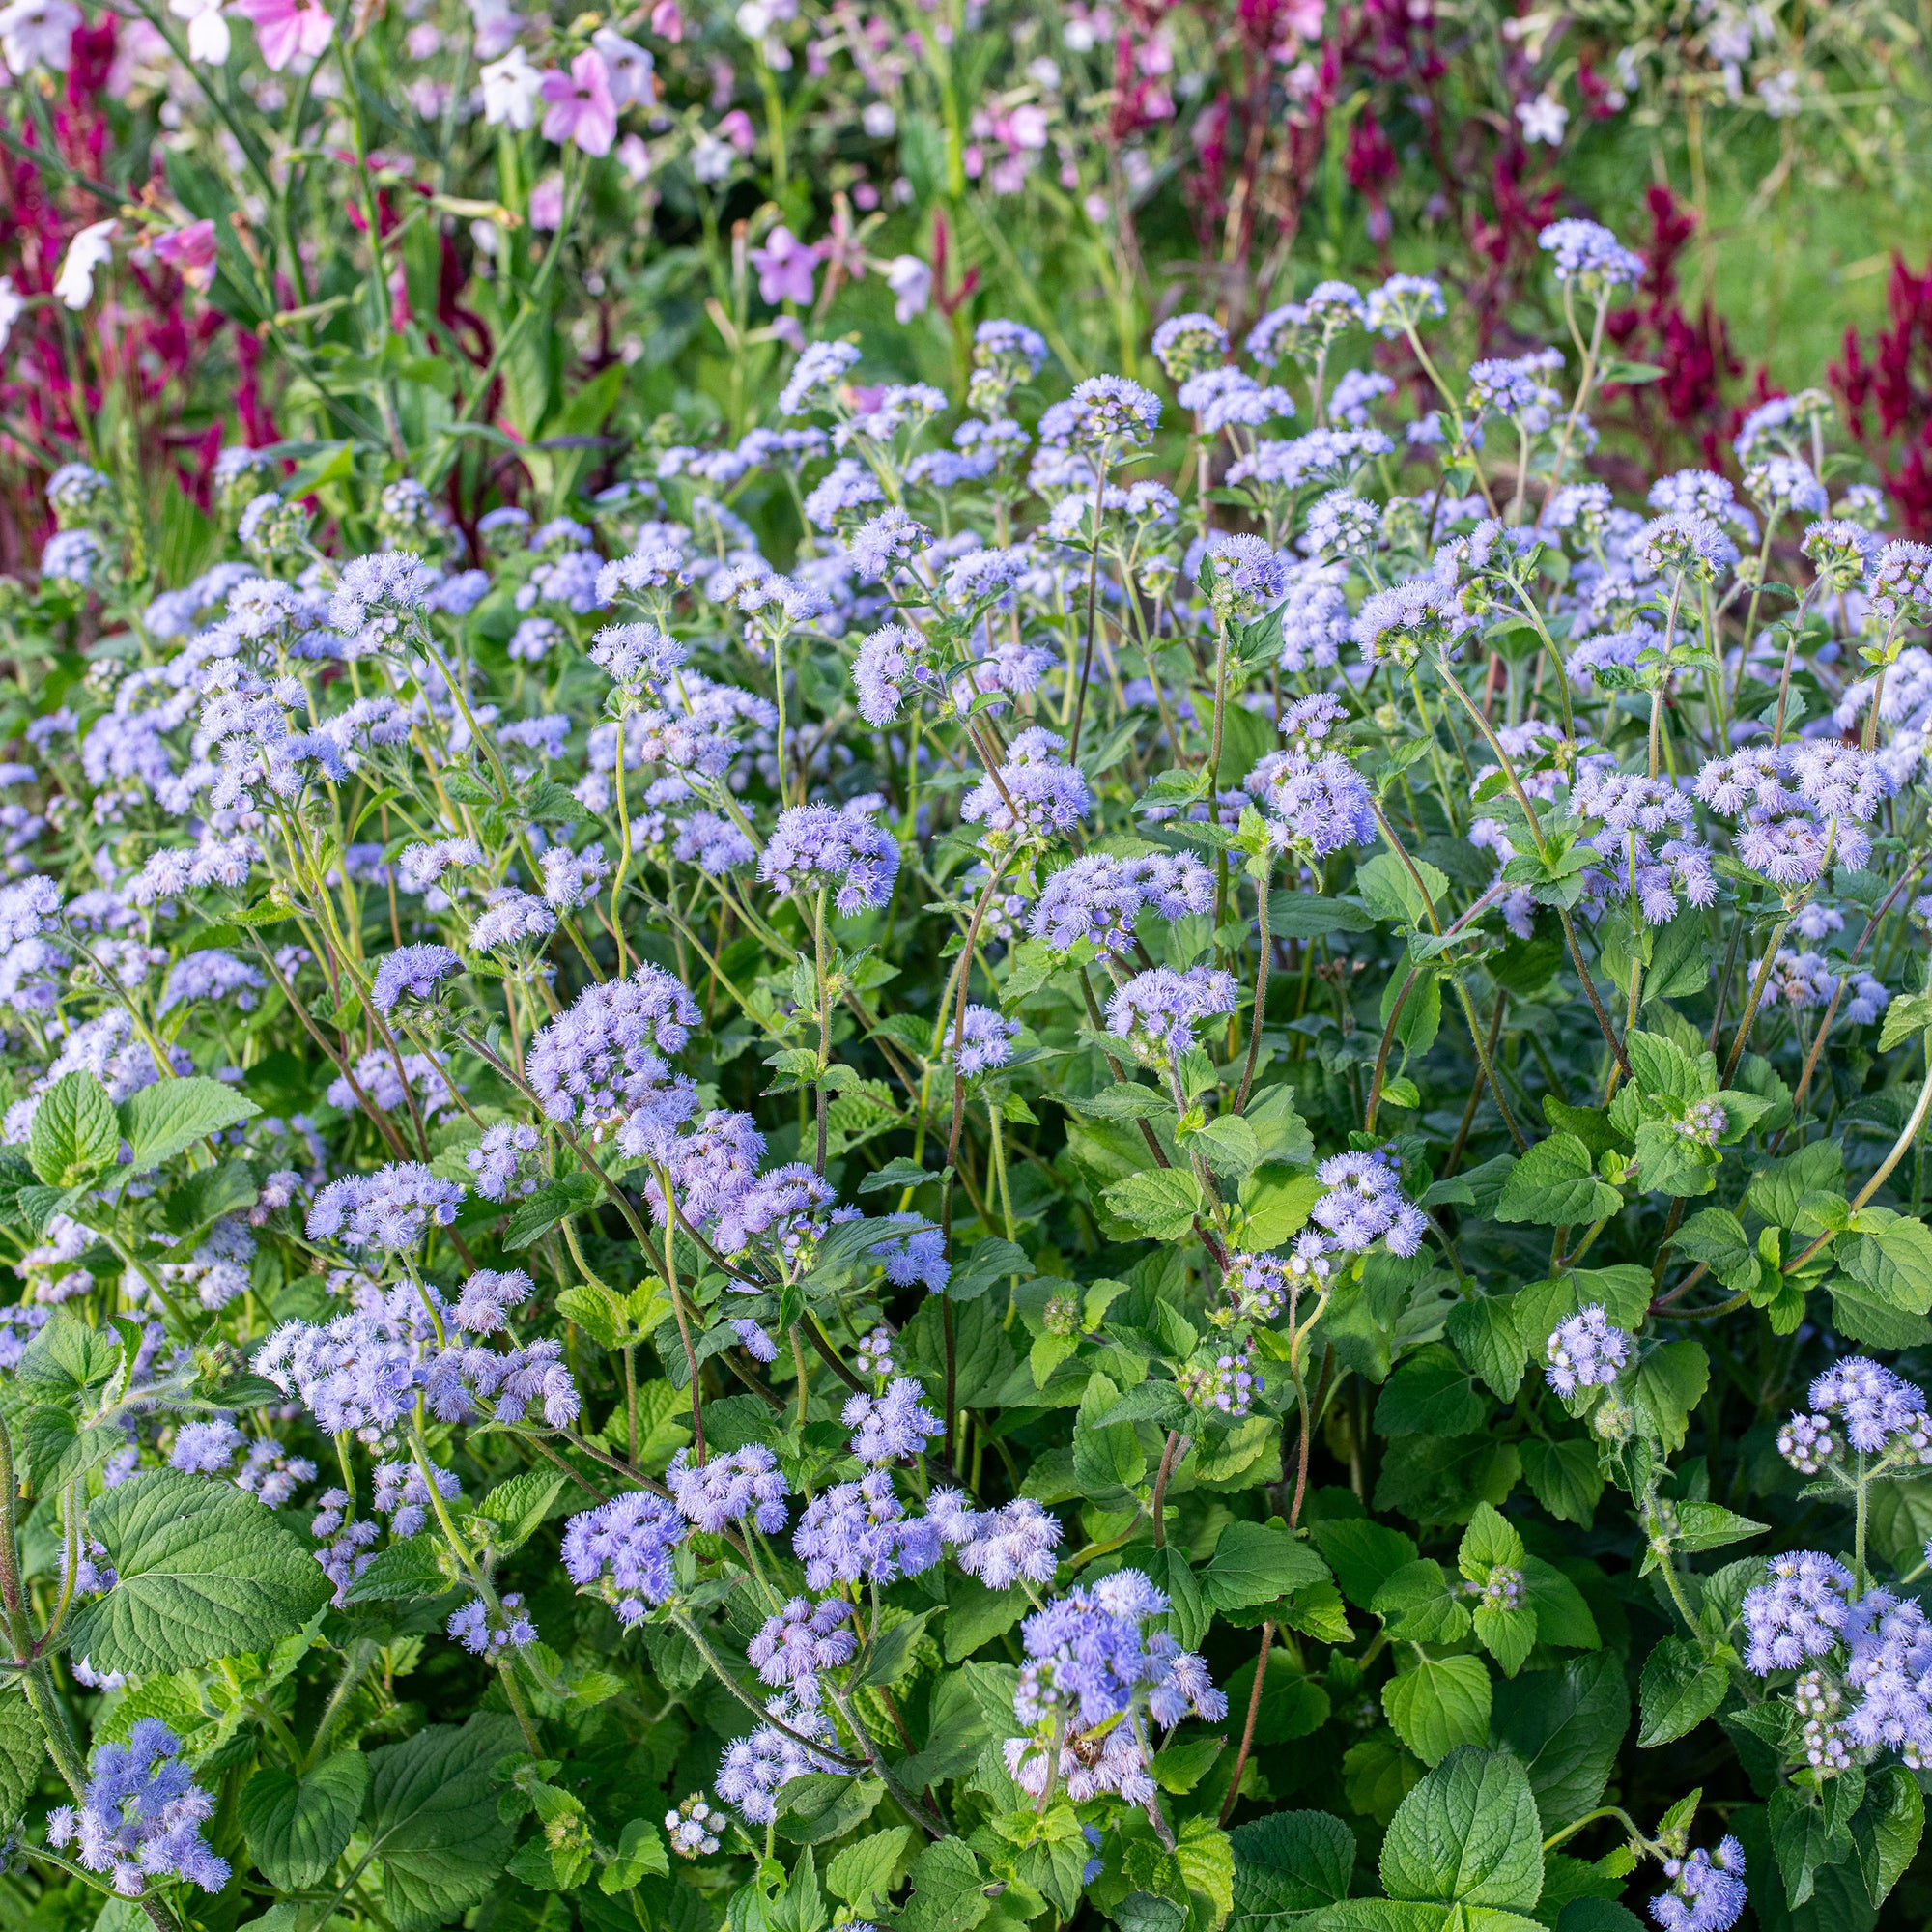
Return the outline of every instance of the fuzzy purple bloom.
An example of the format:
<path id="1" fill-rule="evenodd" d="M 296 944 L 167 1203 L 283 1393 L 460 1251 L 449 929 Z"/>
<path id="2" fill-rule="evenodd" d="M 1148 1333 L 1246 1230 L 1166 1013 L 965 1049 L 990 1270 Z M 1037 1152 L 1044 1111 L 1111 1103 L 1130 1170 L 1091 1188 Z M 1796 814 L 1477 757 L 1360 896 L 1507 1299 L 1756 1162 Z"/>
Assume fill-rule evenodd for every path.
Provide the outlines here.
<path id="1" fill-rule="evenodd" d="M 942 1548 L 939 1531 L 925 1519 L 907 1520 L 886 1469 L 875 1469 L 857 1482 L 833 1485 L 809 1504 L 793 1535 L 793 1551 L 804 1565 L 807 1585 L 817 1592 L 838 1584 L 865 1581 L 883 1584 L 928 1570 L 941 1560 Z"/>
<path id="2" fill-rule="evenodd" d="M 1560 1324 L 1548 1338 L 1546 1378 L 1552 1390 L 1566 1399 L 1580 1389 L 1613 1384 L 1630 1356 L 1633 1339 L 1626 1331 L 1611 1324 L 1602 1304 L 1592 1304 Z"/>
<path id="3" fill-rule="evenodd" d="M 1016 735 L 996 779 L 986 776 L 961 802 L 960 818 L 986 826 L 985 843 L 996 847 L 1022 840 L 1047 841 L 1070 830 L 1091 809 L 1094 797 L 1083 773 L 1058 758 L 1065 740 L 1040 726 L 1031 726 Z"/>
<path id="4" fill-rule="evenodd" d="M 752 1517 L 759 1530 L 772 1535 L 785 1526 L 790 1490 L 771 1449 L 753 1442 L 694 1466 L 687 1451 L 679 1451 L 665 1477 L 679 1509 L 696 1529 L 718 1535 L 729 1524 Z"/>
<path id="5" fill-rule="evenodd" d="M 960 1043 L 954 1057 L 957 1071 L 970 1078 L 988 1069 L 1005 1065 L 1009 1059 L 1011 1043 L 1021 1030 L 1020 1022 L 1005 1018 L 997 1009 L 978 1005 L 969 1005 L 963 1010 L 960 1021 Z"/>
<path id="6" fill-rule="evenodd" d="M 352 1175 L 330 1183 L 317 1195 L 305 1221 L 310 1239 L 339 1238 L 345 1245 L 392 1252 L 408 1251 L 419 1244 L 431 1225 L 452 1224 L 465 1190 L 459 1184 L 437 1179 L 422 1162 L 392 1163 L 370 1175 Z"/>
<path id="7" fill-rule="evenodd" d="M 840 1413 L 845 1426 L 856 1431 L 850 1446 L 853 1454 L 863 1463 L 877 1466 L 923 1454 L 929 1440 L 943 1432 L 943 1423 L 923 1406 L 924 1392 L 920 1383 L 908 1377 L 892 1381 L 882 1395 L 875 1398 L 860 1392 L 851 1395 Z"/>
<path id="8" fill-rule="evenodd" d="M 1382 1150 L 1363 1153 L 1351 1152 L 1335 1155 L 1318 1165 L 1317 1177 L 1328 1191 L 1313 1206 L 1312 1218 L 1330 1233 L 1342 1249 L 1358 1253 L 1381 1238 L 1392 1253 L 1405 1256 L 1416 1255 L 1428 1231 L 1428 1217 L 1402 1195 L 1400 1169 Z"/>
<path id="9" fill-rule="evenodd" d="M 371 998 L 378 1010 L 387 1014 L 405 995 L 418 1000 L 434 997 L 440 981 L 460 969 L 460 958 L 449 947 L 434 944 L 408 945 L 385 955 L 376 967 Z"/>
<path id="10" fill-rule="evenodd" d="M 899 847 L 890 832 L 875 821 L 876 798 L 854 799 L 838 810 L 821 804 L 793 807 L 781 811 L 760 861 L 759 876 L 781 893 L 831 887 L 838 912 L 848 915 L 886 906 L 899 867 Z"/>
<path id="11" fill-rule="evenodd" d="M 159 1719 L 137 1719 L 125 1745 L 105 1744 L 95 1749 L 81 1808 L 61 1805 L 47 1816 L 47 1841 L 60 1849 L 72 1845 L 81 1865 L 107 1878 L 122 1896 L 140 1895 L 150 1880 L 176 1877 L 213 1894 L 221 1890 L 231 1875 L 228 1862 L 214 1855 L 200 1833 L 214 1811 L 213 1802 L 180 1761 L 181 1742 Z"/>
<path id="12" fill-rule="evenodd" d="M 567 1122 L 584 1114 L 607 1115 L 637 1104 L 665 1090 L 671 1076 L 663 1056 L 679 1052 L 701 1020 L 701 1011 L 688 990 L 672 976 L 646 963 L 626 980 L 588 985 L 569 1009 L 543 1027 L 526 1054 L 526 1074 L 552 1120 Z"/>
<path id="13" fill-rule="evenodd" d="M 1725 1835 L 1712 1854 L 1699 1849 L 1684 1859 L 1666 1858 L 1662 1870 L 1673 1881 L 1671 1889 L 1650 1901 L 1651 1915 L 1663 1932 L 1729 1932 L 1741 1915 L 1747 1898 L 1743 1847 L 1735 1836 Z"/>
<path id="14" fill-rule="evenodd" d="M 1347 847 L 1373 843 L 1378 834 L 1370 792 L 1365 782 L 1345 757 L 1332 753 L 1316 758 L 1291 752 L 1270 772 L 1264 796 L 1275 840 L 1316 862 Z"/>
<path id="15" fill-rule="evenodd" d="M 852 1606 L 834 1596 L 814 1604 L 803 1596 L 789 1599 L 780 1612 L 768 1618 L 747 1647 L 748 1658 L 767 1685 L 800 1687 L 814 1681 L 820 1671 L 844 1666 L 857 1652 L 857 1639 L 852 1630 Z"/>
<path id="16" fill-rule="evenodd" d="M 1205 1019 L 1236 1010 L 1239 991 L 1231 973 L 1200 966 L 1181 973 L 1163 967 L 1145 972 L 1130 980 L 1114 994 L 1107 1006 L 1108 1031 L 1130 1043 L 1139 1056 L 1154 1066 L 1165 1066 L 1196 1044 L 1196 1030 Z"/>
<path id="17" fill-rule="evenodd" d="M 567 1574 L 580 1590 L 595 1587 L 627 1628 L 642 1620 L 649 1608 L 667 1600 L 676 1587 L 670 1552 L 686 1534 L 684 1520 L 670 1504 L 646 1492 L 629 1492 L 569 1520 L 562 1537 L 562 1561 Z"/>

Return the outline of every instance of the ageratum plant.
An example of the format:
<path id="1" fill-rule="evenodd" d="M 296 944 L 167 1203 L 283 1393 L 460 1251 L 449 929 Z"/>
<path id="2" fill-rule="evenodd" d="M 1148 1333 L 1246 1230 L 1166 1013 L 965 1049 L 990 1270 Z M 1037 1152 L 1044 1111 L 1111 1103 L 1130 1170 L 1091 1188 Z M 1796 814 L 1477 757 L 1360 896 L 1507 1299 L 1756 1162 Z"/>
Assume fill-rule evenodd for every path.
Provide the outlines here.
<path id="1" fill-rule="evenodd" d="M 468 540 L 408 476 L 373 480 L 331 532 L 276 458 L 224 456 L 232 557 L 154 596 L 123 493 L 92 469 L 63 471 L 39 590 L 4 607 L 19 685 L 1 913 L 9 1044 L 0 1215 L 18 1296 L 4 1309 L 0 1785 L 14 1826 L 4 1911 L 33 1925 L 353 1927 L 1123 1928 L 1123 1932 L 1613 1932 L 1643 1912 L 1668 1932 L 1855 1927 L 1913 1909 L 1932 1728 L 1929 1232 L 1922 1221 L 1932 1026 L 1924 935 L 1932 550 L 1884 538 L 1817 391 L 1764 403 L 1736 440 L 1739 472 L 1663 475 L 1628 503 L 1590 472 L 1605 322 L 1638 266 L 1606 230 L 1564 220 L 1542 234 L 1569 340 L 1452 374 L 1433 280 L 1321 285 L 1232 347 L 1209 316 L 1173 317 L 1151 344 L 1172 394 L 1103 375 L 1060 391 L 1028 327 L 981 324 L 968 396 L 868 381 L 850 343 L 806 345 L 769 426 L 536 521 L 502 506 Z M 1363 329 L 1407 344 L 1428 404 L 1328 362 Z"/>

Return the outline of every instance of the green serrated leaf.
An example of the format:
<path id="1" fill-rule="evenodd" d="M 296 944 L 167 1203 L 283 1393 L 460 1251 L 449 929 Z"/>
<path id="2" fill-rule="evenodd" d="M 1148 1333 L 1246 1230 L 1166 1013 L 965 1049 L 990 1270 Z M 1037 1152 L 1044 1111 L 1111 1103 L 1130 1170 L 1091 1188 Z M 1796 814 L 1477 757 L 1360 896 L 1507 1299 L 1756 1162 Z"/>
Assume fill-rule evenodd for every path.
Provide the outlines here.
<path id="1" fill-rule="evenodd" d="M 1391 1679 L 1382 1689 L 1382 1708 L 1397 1735 L 1427 1765 L 1434 1766 L 1459 1747 L 1481 1744 L 1489 1735 L 1492 1690 L 1488 1668 L 1478 1657 L 1454 1656 L 1441 1659 L 1420 1658 L 1413 1668 Z"/>
<path id="2" fill-rule="evenodd" d="M 369 1790 L 364 1820 L 369 1854 L 382 1873 L 384 1906 L 396 1932 L 415 1932 L 446 1921 L 484 1897 L 509 1856 L 510 1838 L 498 1820 L 493 1773 L 501 1757 L 523 1748 L 522 1736 L 512 1717 L 479 1713 L 462 1726 L 432 1725 L 402 1742 L 369 1752 Z"/>
<path id="3" fill-rule="evenodd" d="M 1515 1163 L 1494 1210 L 1498 1220 L 1551 1226 L 1586 1226 L 1616 1213 L 1623 1204 L 1620 1192 L 1596 1177 L 1588 1147 L 1573 1133 L 1552 1133 Z"/>
<path id="4" fill-rule="evenodd" d="M 1397 1810 L 1380 1854 L 1380 1877 L 1389 1898 L 1527 1912 L 1536 1905 L 1543 1884 L 1542 1828 L 1526 1772 L 1515 1755 L 1472 1748 L 1454 1751 L 1416 1786 Z"/>
<path id="5" fill-rule="evenodd" d="M 1200 1184 L 1190 1170 L 1169 1167 L 1130 1175 L 1105 1189 L 1104 1202 L 1110 1211 L 1150 1238 L 1166 1241 L 1179 1240 L 1190 1233 L 1203 1202 Z"/>
<path id="6" fill-rule="evenodd" d="M 251 1856 L 258 1868 L 278 1889 L 296 1890 L 318 1885 L 332 1869 L 355 1831 L 369 1783 L 369 1760 L 358 1750 L 338 1752 L 299 1777 L 285 1769 L 270 1766 L 257 1770 L 242 1790 L 236 1808 Z"/>
<path id="7" fill-rule="evenodd" d="M 1654 1747 L 1683 1737 L 1715 1714 L 1728 1690 L 1728 1675 L 1720 1665 L 1708 1662 L 1693 1645 L 1682 1638 L 1666 1636 L 1656 1643 L 1645 1662 L 1639 1686 L 1639 1731 L 1636 1744 L 1642 1747 Z"/>
<path id="8" fill-rule="evenodd" d="M 227 1482 L 160 1469 L 135 1478 L 102 1497 L 89 1509 L 88 1533 L 102 1544 L 119 1579 L 111 1590 L 75 1609 L 66 1634 L 73 1654 L 88 1656 L 98 1669 L 133 1675 L 198 1666 L 225 1657 L 257 1650 L 297 1630 L 329 1599 L 330 1587 L 302 1538 L 255 1498 Z"/>
<path id="9" fill-rule="evenodd" d="M 225 1082 L 200 1077 L 166 1079 L 144 1089 L 120 1105 L 119 1133 L 131 1145 L 133 1172 L 144 1172 L 164 1163 L 198 1141 L 224 1130 L 257 1115 L 261 1108 Z"/>
<path id="10" fill-rule="evenodd" d="M 1226 1610 L 1273 1602 L 1329 1578 L 1328 1567 L 1310 1545 L 1295 1538 L 1285 1526 L 1235 1521 L 1224 1530 L 1200 1579 L 1203 1600 L 1213 1608 Z"/>
<path id="11" fill-rule="evenodd" d="M 36 1175 L 47 1187 L 71 1187 L 102 1172 L 116 1159 L 122 1138 L 115 1111 L 102 1085 L 92 1074 L 77 1069 L 65 1075 L 42 1095 L 35 1109 L 28 1144 L 29 1158 Z"/>
<path id="12" fill-rule="evenodd" d="M 46 1760 L 44 1735 L 39 1720 L 22 1696 L 12 1690 L 0 1691 L 0 1831 L 18 1823 L 25 1804 L 34 1792 Z"/>
<path id="13" fill-rule="evenodd" d="M 440 1541 L 435 1535 L 424 1533 L 392 1543 L 376 1554 L 369 1563 L 343 1590 L 343 1603 L 350 1605 L 384 1602 L 407 1602 L 439 1597 L 452 1587 L 452 1580 L 440 1561 Z"/>

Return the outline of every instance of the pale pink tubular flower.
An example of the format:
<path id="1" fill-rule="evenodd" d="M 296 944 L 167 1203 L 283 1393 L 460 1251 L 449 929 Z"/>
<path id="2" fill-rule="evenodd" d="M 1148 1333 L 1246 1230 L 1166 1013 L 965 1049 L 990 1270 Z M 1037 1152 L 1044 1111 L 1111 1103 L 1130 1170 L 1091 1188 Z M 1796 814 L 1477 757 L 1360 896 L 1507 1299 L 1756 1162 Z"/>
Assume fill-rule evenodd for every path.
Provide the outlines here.
<path id="1" fill-rule="evenodd" d="M 513 46 L 502 57 L 483 67 L 479 75 L 486 121 L 490 126 L 505 126 L 520 131 L 529 129 L 535 123 L 535 104 L 541 95 L 543 75 L 531 65 L 522 45 Z"/>
<path id="2" fill-rule="evenodd" d="M 775 306 L 787 299 L 808 306 L 814 298 L 814 284 L 818 256 L 816 249 L 799 241 L 782 223 L 773 229 L 764 247 L 752 250 L 750 260 L 759 274 L 759 293 L 762 299 Z"/>
<path id="3" fill-rule="evenodd" d="M 15 0 L 0 9 L 0 64 L 21 75 L 42 65 L 55 72 L 67 72 L 71 63 L 71 33 L 83 23 L 80 12 L 67 0 Z"/>
<path id="4" fill-rule="evenodd" d="M 612 99 L 619 111 L 634 104 L 651 105 L 655 97 L 653 55 L 609 27 L 601 27 L 592 35 L 592 47 L 604 60 Z"/>
<path id="5" fill-rule="evenodd" d="M 617 144 L 616 156 L 632 185 L 641 185 L 649 177 L 651 170 L 651 159 L 648 148 L 640 136 L 633 132 Z"/>
<path id="6" fill-rule="evenodd" d="M 896 320 L 903 326 L 928 307 L 932 287 L 932 271 L 926 263 L 912 255 L 899 255 L 891 262 L 887 270 L 888 284 L 895 298 L 895 310 Z"/>
<path id="7" fill-rule="evenodd" d="M 111 260 L 113 239 L 120 224 L 112 217 L 80 229 L 71 241 L 53 290 L 54 295 L 70 309 L 78 310 L 85 307 L 93 297 L 95 272 Z"/>
<path id="8" fill-rule="evenodd" d="M 533 230 L 554 232 L 561 226 L 563 204 L 563 181 L 560 173 L 553 172 L 532 185 L 528 200 L 527 218 Z"/>
<path id="9" fill-rule="evenodd" d="M 576 55 L 569 75 L 555 70 L 544 73 L 541 86 L 542 99 L 551 103 L 540 129 L 544 138 L 558 143 L 573 142 L 585 154 L 599 157 L 609 153 L 615 139 L 617 111 L 611 88 L 609 72 L 603 57 L 592 48 Z"/>
<path id="10" fill-rule="evenodd" d="M 201 219 L 155 238 L 151 244 L 154 256 L 176 270 L 189 287 L 204 293 L 214 279 L 217 252 L 216 227 L 213 219 Z"/>
<path id="11" fill-rule="evenodd" d="M 232 39 L 227 21 L 222 13 L 222 0 L 168 0 L 168 13 L 188 22 L 187 44 L 190 57 L 196 61 L 218 66 L 225 64 L 230 54 Z"/>
<path id="12" fill-rule="evenodd" d="M 237 10 L 252 23 L 265 65 L 272 71 L 281 71 L 299 55 L 314 60 L 327 49 L 333 36 L 333 19 L 320 0 L 237 0 Z"/>
<path id="13" fill-rule="evenodd" d="M 651 11 L 650 25 L 652 33 L 674 43 L 682 42 L 683 22 L 678 0 L 657 0 Z"/>

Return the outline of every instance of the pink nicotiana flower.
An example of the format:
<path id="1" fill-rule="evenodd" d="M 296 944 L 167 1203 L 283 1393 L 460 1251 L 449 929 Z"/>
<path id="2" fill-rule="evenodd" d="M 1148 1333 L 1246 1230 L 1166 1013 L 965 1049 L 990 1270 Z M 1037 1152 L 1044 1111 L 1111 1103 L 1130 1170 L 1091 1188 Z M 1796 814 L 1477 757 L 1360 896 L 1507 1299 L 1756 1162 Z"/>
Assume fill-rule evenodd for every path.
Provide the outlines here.
<path id="1" fill-rule="evenodd" d="M 265 64 L 272 71 L 281 71 L 298 56 L 317 59 L 330 43 L 334 29 L 333 18 L 319 0 L 237 0 L 238 10 L 252 23 Z"/>
<path id="2" fill-rule="evenodd" d="M 751 261 L 758 273 L 760 298 L 775 306 L 788 300 L 807 306 L 813 300 L 818 255 L 816 249 L 799 241 L 782 223 L 773 230 L 764 247 L 751 250 Z"/>
<path id="3" fill-rule="evenodd" d="M 610 72 L 603 56 L 592 48 L 576 55 L 568 74 L 555 70 L 543 74 L 540 95 L 550 104 L 541 128 L 544 138 L 560 144 L 572 142 L 582 152 L 598 158 L 608 154 L 615 141 L 617 107 L 611 92 Z"/>
<path id="4" fill-rule="evenodd" d="M 204 293 L 213 282 L 217 254 L 216 224 L 211 219 L 202 219 L 168 232 L 155 239 L 151 244 L 155 256 L 176 270 L 189 287 Z"/>

